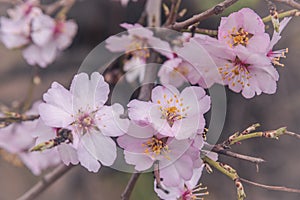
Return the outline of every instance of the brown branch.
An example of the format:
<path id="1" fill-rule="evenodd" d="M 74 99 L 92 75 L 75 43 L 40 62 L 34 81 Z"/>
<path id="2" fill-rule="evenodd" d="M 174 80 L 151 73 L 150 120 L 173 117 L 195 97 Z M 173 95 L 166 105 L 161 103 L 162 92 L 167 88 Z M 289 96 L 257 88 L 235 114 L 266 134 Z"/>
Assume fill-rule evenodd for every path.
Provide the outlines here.
<path id="1" fill-rule="evenodd" d="M 207 29 L 201 28 L 194 28 L 196 29 L 192 31 L 189 29 L 182 29 L 181 32 L 185 32 L 194 33 L 203 34 L 212 36 L 216 36 L 218 35 L 218 31 L 216 30 Z"/>
<path id="2" fill-rule="evenodd" d="M 179 30 L 188 28 L 189 26 L 197 23 L 203 20 L 208 18 L 208 17 L 213 15 L 217 15 L 221 13 L 228 7 L 232 5 L 238 1 L 239 0 L 226 0 L 209 9 L 186 20 L 181 22 L 176 22 L 168 26 L 168 28 L 179 31 Z"/>
<path id="3" fill-rule="evenodd" d="M 39 118 L 39 115 L 22 115 L 15 113 L 14 114 L 16 115 L 4 117 L 0 117 L 0 123 L 12 123 L 16 122 L 29 121 L 33 121 Z"/>
<path id="4" fill-rule="evenodd" d="M 294 0 L 273 0 L 281 3 L 284 3 L 290 6 L 299 10 L 300 10 L 300 3 L 299 3 Z"/>
<path id="5" fill-rule="evenodd" d="M 275 191 L 279 191 L 292 193 L 296 193 L 300 194 L 300 190 L 298 189 L 289 188 L 282 186 L 271 186 L 262 184 L 247 180 L 248 179 L 240 178 L 241 181 L 248 184 L 259 187 L 265 189 Z"/>
<path id="6" fill-rule="evenodd" d="M 35 185 L 29 190 L 16 200 L 32 200 L 34 199 L 50 186 L 53 183 L 61 177 L 73 167 L 71 166 L 67 166 L 63 164 L 62 164 L 57 167 L 51 172 L 47 174 Z"/>
<path id="7" fill-rule="evenodd" d="M 299 139 L 300 139 L 300 135 L 289 131 L 286 131 L 285 134 L 291 136 L 295 137 Z"/>
<path id="8" fill-rule="evenodd" d="M 176 21 L 178 10 L 179 12 L 179 7 L 181 3 L 181 0 L 172 0 L 172 4 L 171 6 L 170 13 L 166 21 L 164 26 L 167 26 L 172 24 Z"/>
<path id="9" fill-rule="evenodd" d="M 205 149 L 209 149 L 214 152 L 220 154 L 231 157 L 247 161 L 252 163 L 259 164 L 265 162 L 265 160 L 264 159 L 250 156 L 237 153 L 230 151 L 221 146 L 220 144 L 212 146 L 212 145 L 205 144 L 204 147 Z"/>
<path id="10" fill-rule="evenodd" d="M 121 196 L 121 199 L 124 200 L 129 200 L 132 192 L 138 179 L 140 175 L 140 173 L 133 173 L 124 191 Z"/>

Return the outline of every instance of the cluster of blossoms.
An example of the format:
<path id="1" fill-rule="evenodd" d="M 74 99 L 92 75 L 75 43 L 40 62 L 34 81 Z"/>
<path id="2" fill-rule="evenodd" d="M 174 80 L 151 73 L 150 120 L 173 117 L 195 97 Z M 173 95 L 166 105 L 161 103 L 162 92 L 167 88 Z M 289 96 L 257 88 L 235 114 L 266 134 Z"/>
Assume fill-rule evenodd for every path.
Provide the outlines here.
<path id="1" fill-rule="evenodd" d="M 44 68 L 53 62 L 59 53 L 70 45 L 77 31 L 77 26 L 75 22 L 71 20 L 66 21 L 65 18 L 60 16 L 55 19 L 43 13 L 37 0 L 28 0 L 18 5 L 14 8 L 7 11 L 9 17 L 0 17 L 0 36 L 1 40 L 6 47 L 10 49 L 22 49 L 23 56 L 30 65 L 37 65 Z"/>
<path id="2" fill-rule="evenodd" d="M 200 177 L 204 164 L 200 156 L 210 156 L 213 160 L 217 159 L 217 155 L 201 150 L 204 144 L 203 135 L 205 124 L 204 114 L 210 109 L 210 98 L 201 87 L 192 86 L 185 88 L 181 93 L 172 85 L 158 86 L 153 89 L 151 101 L 131 100 L 128 105 L 128 113 L 129 119 L 120 117 L 125 113 L 123 108 L 119 103 L 111 106 L 104 105 L 108 98 L 109 86 L 98 72 L 94 72 L 90 77 L 84 73 L 75 75 L 69 91 L 55 81 L 43 98 L 45 102 L 39 105 L 40 120 L 33 135 L 37 137 L 36 145 L 32 150 L 42 150 L 54 147 L 53 150 L 58 151 L 58 156 L 66 165 L 79 163 L 92 172 L 97 172 L 101 165 L 112 166 L 117 156 L 116 144 L 112 138 L 117 137 L 117 143 L 124 151 L 125 161 L 129 164 L 134 165 L 136 170 L 141 172 L 149 170 L 157 164 L 161 180 L 160 185 L 170 191 L 167 195 L 175 196 L 189 195 L 191 199 L 203 194 L 193 190 Z"/>
<path id="3" fill-rule="evenodd" d="M 51 151 L 39 152 L 29 152 L 29 150 L 35 143 L 36 139 L 35 132 L 38 125 L 38 121 L 37 120 L 33 121 L 22 122 L 16 124 L 12 124 L 6 127 L 0 129 L 0 148 L 5 150 L 5 154 L 9 154 L 17 159 L 19 159 L 30 169 L 33 174 L 38 175 L 42 172 L 42 170 L 46 169 L 50 167 L 58 165 L 61 161 L 56 150 Z M 42 103 L 39 101 L 33 104 L 32 108 L 23 114 L 29 115 L 33 115 L 38 114 L 38 106 Z M 5 117 L 5 115 L 0 115 L 0 117 Z M 17 164 L 18 162 L 14 162 Z"/>
<path id="4" fill-rule="evenodd" d="M 210 109 L 211 100 L 204 89 L 211 87 L 215 83 L 226 85 L 232 90 L 241 94 L 246 98 L 251 98 L 262 93 L 274 94 L 279 76 L 273 65 L 279 64 L 279 58 L 284 56 L 285 50 L 273 51 L 273 46 L 279 41 L 281 32 L 291 18 L 282 19 L 278 32 L 274 31 L 272 39 L 267 35 L 262 19 L 252 10 L 245 8 L 222 19 L 218 32 L 218 39 L 199 34 L 184 34 L 179 36 L 172 42 L 159 38 L 154 30 L 148 29 L 138 24 L 120 24 L 123 28 L 127 29 L 127 33 L 120 36 L 112 36 L 106 40 L 106 47 L 112 52 L 124 52 L 127 56 L 124 63 L 127 81 L 143 80 L 147 63 L 152 53 L 159 54 L 163 61 L 158 73 L 161 84 L 153 88 L 150 101 L 132 100 L 127 104 L 128 112 L 119 104 L 108 105 L 108 101 L 110 90 L 102 75 L 97 72 L 91 74 L 81 73 L 74 76 L 69 90 L 55 81 L 43 96 L 44 102 L 37 102 L 27 114 L 40 114 L 39 120 L 11 125 L 0 130 L 0 147 L 13 154 L 17 154 L 34 173 L 38 174 L 45 168 L 62 162 L 67 165 L 81 165 L 91 172 L 98 172 L 101 166 L 112 166 L 117 158 L 117 145 L 123 149 L 126 163 L 134 166 L 135 170 L 142 172 L 154 168 L 160 176 L 154 181 L 155 189 L 160 198 L 192 200 L 199 199 L 205 194 L 198 183 L 204 167 L 201 157 L 206 156 L 215 161 L 218 159 L 217 154 L 203 150 L 205 143 L 203 135 L 206 124 L 204 116 Z M 1 17 L 1 39 L 7 48 L 22 48 L 24 57 L 29 64 L 44 67 L 53 62 L 58 53 L 69 46 L 77 30 L 76 23 L 62 19 L 53 19 L 43 13 L 35 0 L 29 0 L 9 11 L 9 18 Z M 194 86 L 185 87 L 180 93 L 178 88 L 186 82 Z M 33 146 L 32 151 L 44 151 L 31 153 L 27 151 Z"/>
<path id="5" fill-rule="evenodd" d="M 146 60 L 149 56 L 150 48 L 160 53 L 166 58 L 160 69 L 158 75 L 162 84 L 170 84 L 179 87 L 185 82 L 198 85 L 204 88 L 209 88 L 215 83 L 226 85 L 233 91 L 239 93 L 240 91 L 245 98 L 251 98 L 262 93 L 272 94 L 276 92 L 276 83 L 279 78 L 279 74 L 273 65 L 283 66 L 279 61 L 280 57 L 285 57 L 286 49 L 274 51 L 273 47 L 281 38 L 280 34 L 291 18 L 284 18 L 280 24 L 278 33 L 275 30 L 271 39 L 265 31 L 265 26 L 262 20 L 255 12 L 248 8 L 244 8 L 237 12 L 233 13 L 227 17 L 222 18 L 218 31 L 218 38 L 215 38 L 200 34 L 194 34 L 192 38 L 189 34 L 183 34 L 174 45 L 166 44 L 167 42 L 157 38 L 154 40 L 155 37 L 153 31 L 142 28 L 139 24 L 122 26 L 128 29 L 129 35 L 115 36 L 108 38 L 107 43 L 107 48 L 113 52 L 121 52 L 130 53 L 131 57 L 130 61 L 125 63 L 124 68 L 126 75 L 128 81 L 133 81 L 139 75 L 140 81 L 144 75 L 144 71 Z"/>

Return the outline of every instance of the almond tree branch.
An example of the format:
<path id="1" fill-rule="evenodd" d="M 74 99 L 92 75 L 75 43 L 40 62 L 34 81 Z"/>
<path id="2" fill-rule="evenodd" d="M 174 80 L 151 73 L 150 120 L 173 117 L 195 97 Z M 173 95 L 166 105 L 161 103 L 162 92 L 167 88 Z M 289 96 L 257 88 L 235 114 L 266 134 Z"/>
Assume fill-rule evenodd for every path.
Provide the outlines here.
<path id="1" fill-rule="evenodd" d="M 239 0 L 226 0 L 209 9 L 186 20 L 181 22 L 176 22 L 166 27 L 168 28 L 179 31 L 182 29 L 186 29 L 187 28 L 191 25 L 193 25 L 213 15 L 217 15 L 221 13 L 228 7 L 232 5 L 238 1 Z"/>
<path id="2" fill-rule="evenodd" d="M 299 3 L 294 0 L 273 0 L 281 3 L 284 3 L 292 7 L 300 10 L 300 3 Z"/>
<path id="3" fill-rule="evenodd" d="M 243 160 L 253 163 L 258 164 L 265 162 L 265 160 L 264 159 L 250 156 L 237 153 L 230 151 L 227 149 L 226 149 L 219 144 L 213 146 L 211 145 L 205 144 L 204 147 L 204 149 L 207 149 L 219 154 L 225 155 L 231 157 Z"/>
<path id="4" fill-rule="evenodd" d="M 47 174 L 35 185 L 29 190 L 16 200 L 32 200 L 34 199 L 50 186 L 53 183 L 61 177 L 73 167 L 74 166 L 67 166 L 63 164 L 62 164 L 57 167 L 51 172 Z"/>
<path id="5" fill-rule="evenodd" d="M 296 9 L 292 9 L 294 10 L 289 10 L 278 14 L 278 18 L 280 19 L 285 17 L 294 16 L 300 16 L 300 11 Z M 271 15 L 267 16 L 262 19 L 264 23 L 271 21 L 271 16 L 269 16 Z"/>
<path id="6" fill-rule="evenodd" d="M 181 0 L 172 0 L 172 4 L 171 6 L 170 13 L 166 21 L 164 26 L 167 26 L 172 24 L 176 21 L 178 10 L 179 12 L 179 7 L 181 3 Z"/>
<path id="7" fill-rule="evenodd" d="M 271 186 L 262 184 L 247 180 L 248 179 L 240 178 L 241 181 L 251 185 L 259 187 L 265 189 L 269 190 L 278 191 L 293 193 L 298 193 L 299 195 L 300 191 L 299 189 L 295 189 L 282 186 Z"/>
<path id="8" fill-rule="evenodd" d="M 140 175 L 140 173 L 136 173 L 138 172 L 134 173 L 133 173 L 124 191 L 121 196 L 121 199 L 124 200 L 129 200 L 132 192 L 138 179 Z"/>
<path id="9" fill-rule="evenodd" d="M 182 29 L 181 32 L 185 32 L 194 33 L 203 34 L 213 36 L 217 36 L 218 34 L 218 30 L 214 30 L 201 28 L 194 28 L 196 29 L 192 31 L 189 29 Z"/>
<path id="10" fill-rule="evenodd" d="M 239 176 L 235 169 L 228 165 L 217 161 L 215 161 L 206 156 L 202 158 L 203 162 L 204 162 L 210 166 L 214 167 L 216 169 L 228 177 L 232 180 L 233 180 L 237 189 L 237 194 L 238 200 L 244 200 L 246 197 L 246 195 L 242 184 Z"/>
<path id="11" fill-rule="evenodd" d="M 227 140 L 223 142 L 222 146 L 225 148 L 229 148 L 230 146 L 245 140 L 258 137 L 262 137 L 269 138 L 278 139 L 279 137 L 280 136 L 286 133 L 286 127 L 282 127 L 275 130 L 267 131 L 263 131 L 251 133 L 249 132 L 253 131 L 257 127 L 256 124 L 251 126 L 250 127 L 241 133 L 238 132 L 229 137 Z"/>
<path id="12" fill-rule="evenodd" d="M 39 115 L 23 115 L 15 113 L 8 113 L 7 116 L 3 117 L 0 117 L 0 128 L 3 128 L 8 126 L 13 123 L 15 123 L 27 121 L 33 121 L 39 118 Z"/>
<path id="13" fill-rule="evenodd" d="M 286 131 L 285 134 L 290 136 L 297 137 L 295 138 L 300 139 L 300 135 L 289 131 Z"/>

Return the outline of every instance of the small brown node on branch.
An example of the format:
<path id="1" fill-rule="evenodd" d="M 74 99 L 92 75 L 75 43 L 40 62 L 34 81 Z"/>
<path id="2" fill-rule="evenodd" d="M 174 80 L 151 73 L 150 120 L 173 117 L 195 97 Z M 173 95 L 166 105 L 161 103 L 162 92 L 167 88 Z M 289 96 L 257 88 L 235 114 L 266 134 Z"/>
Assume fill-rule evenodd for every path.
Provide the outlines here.
<path id="1" fill-rule="evenodd" d="M 219 5 L 218 5 L 214 7 L 213 12 L 217 15 L 221 14 L 224 10 L 224 7 L 223 7 Z"/>

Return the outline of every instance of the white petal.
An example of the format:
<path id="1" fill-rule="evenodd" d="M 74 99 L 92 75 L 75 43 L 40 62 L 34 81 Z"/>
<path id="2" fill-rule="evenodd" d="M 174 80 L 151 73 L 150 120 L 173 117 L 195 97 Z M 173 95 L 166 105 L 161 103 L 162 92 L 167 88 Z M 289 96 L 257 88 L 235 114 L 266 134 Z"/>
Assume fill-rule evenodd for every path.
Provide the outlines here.
<path id="1" fill-rule="evenodd" d="M 99 132 L 92 132 L 90 133 L 86 133 L 81 139 L 81 141 L 83 145 L 88 151 L 91 155 L 101 162 L 103 165 L 107 166 L 111 166 L 114 162 L 116 158 L 117 154 L 116 153 L 116 145 L 114 141 L 109 137 L 107 137 L 103 135 Z"/>
<path id="2" fill-rule="evenodd" d="M 81 165 L 87 169 L 91 172 L 98 172 L 101 166 L 97 159 L 92 156 L 91 155 L 84 147 L 80 144 L 77 151 L 79 162 L 80 160 Z"/>

